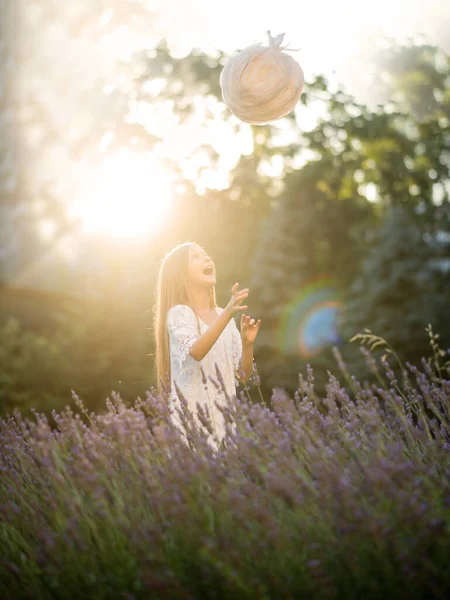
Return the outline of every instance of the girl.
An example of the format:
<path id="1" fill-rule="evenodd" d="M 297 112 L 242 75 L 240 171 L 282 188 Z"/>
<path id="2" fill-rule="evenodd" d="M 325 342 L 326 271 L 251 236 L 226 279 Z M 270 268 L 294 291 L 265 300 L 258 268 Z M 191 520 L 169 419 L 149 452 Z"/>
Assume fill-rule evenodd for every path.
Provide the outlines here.
<path id="1" fill-rule="evenodd" d="M 197 403 L 208 408 L 215 435 L 221 440 L 225 432 L 222 414 L 215 404 L 223 404 L 226 400 L 225 394 L 214 385 L 210 378 L 217 380 L 216 364 L 220 371 L 225 389 L 229 397 L 236 395 L 236 379 L 246 381 L 252 373 L 253 359 L 253 346 L 261 323 L 242 313 L 240 324 L 241 330 L 240 335 L 233 317 L 248 307 L 242 304 L 249 294 L 249 289 L 239 290 L 238 282 L 232 287 L 232 295 L 225 309 L 217 307 L 215 294 L 216 274 L 214 263 L 201 247 L 193 243 L 185 243 L 177 246 L 164 258 L 159 272 L 154 325 L 155 334 L 158 384 L 168 379 L 170 383 L 172 405 L 179 403 L 174 382 L 188 402 L 189 408 L 197 419 Z"/>

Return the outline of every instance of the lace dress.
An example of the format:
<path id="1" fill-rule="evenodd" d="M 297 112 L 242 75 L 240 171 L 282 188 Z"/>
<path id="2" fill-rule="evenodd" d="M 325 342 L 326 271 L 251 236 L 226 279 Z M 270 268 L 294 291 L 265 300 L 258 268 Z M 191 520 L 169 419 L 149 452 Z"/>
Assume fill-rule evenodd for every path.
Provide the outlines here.
<path id="1" fill-rule="evenodd" d="M 180 391 L 186 399 L 193 414 L 197 415 L 196 403 L 208 407 L 216 434 L 221 439 L 225 432 L 222 413 L 215 407 L 215 402 L 224 405 L 226 401 L 225 394 L 214 386 L 210 378 L 217 382 L 216 363 L 222 375 L 225 388 L 230 397 L 236 394 L 236 375 L 242 352 L 242 345 L 241 338 L 234 319 L 231 319 L 211 349 L 201 361 L 197 361 L 189 355 L 189 350 L 196 341 L 209 327 L 199 319 L 192 309 L 185 305 L 176 305 L 170 309 L 167 315 L 167 324 L 170 348 L 170 359 L 172 386 L 171 399 L 174 405 L 180 405 L 173 381 L 177 385 Z M 206 386 L 203 380 L 201 370 L 202 368 L 207 380 Z M 217 315 L 221 313 L 224 309 L 216 308 Z"/>

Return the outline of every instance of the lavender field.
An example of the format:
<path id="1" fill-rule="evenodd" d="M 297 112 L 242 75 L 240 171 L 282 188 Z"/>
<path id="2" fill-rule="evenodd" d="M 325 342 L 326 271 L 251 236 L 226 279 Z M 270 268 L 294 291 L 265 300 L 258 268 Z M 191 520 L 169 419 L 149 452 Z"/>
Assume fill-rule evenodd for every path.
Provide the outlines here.
<path id="1" fill-rule="evenodd" d="M 353 379 L 336 351 L 338 377 L 330 374 L 326 397 L 316 395 L 312 369 L 299 378 L 299 388 L 293 398 L 276 389 L 269 402 L 249 400 L 255 389 L 242 393 L 226 411 L 228 434 L 217 452 L 207 442 L 208 417 L 201 431 L 184 407 L 181 416 L 189 432 L 187 441 L 171 423 L 166 399 L 151 392 L 128 407 L 117 394 L 106 401 L 106 414 L 89 413 L 75 395 L 76 413 L 70 408 L 52 416 L 57 426 L 52 428 L 43 414 L 35 413 L 35 422 L 17 413 L 0 421 L 1 519 L 0 597 L 40 599 L 241 598 L 447 598 L 450 591 L 450 377 L 448 353 L 439 349 L 437 337 L 430 333 L 433 356 L 418 368 L 408 365 L 394 374 L 395 355 L 388 347 L 388 354 L 376 361 L 370 351 L 378 340 L 367 334 L 359 339 L 371 349 L 362 349 L 379 383 L 371 385 Z"/>

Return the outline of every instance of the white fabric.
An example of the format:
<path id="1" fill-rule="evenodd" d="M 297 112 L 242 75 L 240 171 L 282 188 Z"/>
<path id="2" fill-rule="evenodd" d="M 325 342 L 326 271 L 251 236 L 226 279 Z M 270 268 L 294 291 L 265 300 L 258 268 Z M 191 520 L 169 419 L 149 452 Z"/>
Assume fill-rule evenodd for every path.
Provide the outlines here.
<path id="1" fill-rule="evenodd" d="M 167 325 L 169 337 L 172 390 L 171 395 L 172 403 L 179 406 L 179 402 L 173 382 L 177 385 L 180 391 L 186 399 L 193 414 L 197 415 L 196 402 L 203 407 L 208 406 L 217 435 L 222 438 L 225 432 L 222 413 L 215 407 L 215 401 L 224 406 L 226 399 L 224 393 L 217 390 L 211 381 L 210 376 L 217 382 L 216 363 L 221 372 L 226 390 L 230 397 L 236 394 L 236 373 L 238 369 L 242 352 L 242 341 L 234 319 L 230 321 L 209 352 L 201 361 L 197 361 L 189 355 L 189 350 L 198 338 L 207 330 L 208 326 L 199 319 L 191 308 L 185 305 L 176 305 L 169 310 L 167 317 Z M 203 381 L 201 370 L 202 368 L 207 380 L 206 388 Z M 219 315 L 223 309 L 217 307 L 216 311 Z"/>
<path id="2" fill-rule="evenodd" d="M 243 50 L 229 61 L 221 72 L 220 81 L 224 101 L 235 115 L 242 121 L 256 125 L 262 125 L 285 116 L 293 110 L 302 93 L 304 85 L 304 74 L 299 64 L 280 47 L 284 34 L 272 37 L 269 30 L 269 46 L 265 47 L 260 44 L 251 46 Z"/>

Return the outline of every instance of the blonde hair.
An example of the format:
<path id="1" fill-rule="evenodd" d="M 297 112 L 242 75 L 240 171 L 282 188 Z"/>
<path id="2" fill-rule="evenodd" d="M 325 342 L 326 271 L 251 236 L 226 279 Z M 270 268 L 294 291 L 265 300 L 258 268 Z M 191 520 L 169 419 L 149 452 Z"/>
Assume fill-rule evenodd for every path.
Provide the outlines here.
<path id="1" fill-rule="evenodd" d="M 154 330 L 156 353 L 156 365 L 157 385 L 160 391 L 165 383 L 171 386 L 170 355 L 169 338 L 166 321 L 168 312 L 173 306 L 181 304 L 190 306 L 189 264 L 190 250 L 195 244 L 191 242 L 176 245 L 162 260 L 158 275 L 156 299 L 154 310 Z M 213 286 L 210 291 L 211 308 L 217 307 L 215 290 Z"/>

